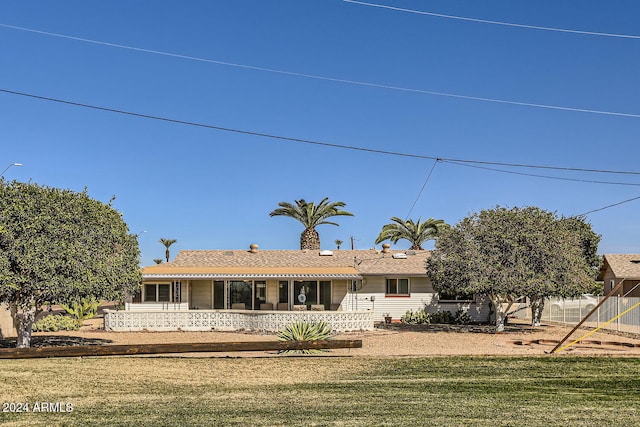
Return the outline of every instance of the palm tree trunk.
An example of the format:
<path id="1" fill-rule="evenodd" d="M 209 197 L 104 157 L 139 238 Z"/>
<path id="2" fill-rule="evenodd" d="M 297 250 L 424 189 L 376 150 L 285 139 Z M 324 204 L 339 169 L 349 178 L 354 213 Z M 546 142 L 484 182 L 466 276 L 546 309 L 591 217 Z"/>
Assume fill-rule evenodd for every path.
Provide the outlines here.
<path id="1" fill-rule="evenodd" d="M 302 232 L 300 239 L 300 249 L 320 250 L 320 240 L 319 233 L 313 228 L 307 228 Z"/>

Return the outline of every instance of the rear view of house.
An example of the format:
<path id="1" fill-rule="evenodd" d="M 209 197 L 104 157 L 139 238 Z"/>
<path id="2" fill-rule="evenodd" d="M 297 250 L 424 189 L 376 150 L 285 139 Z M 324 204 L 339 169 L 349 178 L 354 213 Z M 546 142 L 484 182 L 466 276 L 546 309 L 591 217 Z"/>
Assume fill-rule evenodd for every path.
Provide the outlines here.
<path id="1" fill-rule="evenodd" d="M 450 309 L 455 311 L 465 305 L 474 319 L 483 321 L 485 314 L 474 300 L 460 301 L 454 298 L 448 301 L 438 300 L 426 274 L 426 260 L 431 255 L 429 251 L 398 250 L 392 251 L 386 243 L 381 250 L 261 250 L 254 244 L 247 250 L 207 250 L 181 251 L 173 262 L 144 267 L 142 291 L 127 304 L 124 312 L 110 312 L 105 318 L 105 327 L 115 330 L 155 329 L 161 330 L 172 329 L 248 329 L 279 330 L 285 322 L 322 320 L 332 324 L 336 330 L 353 330 L 372 329 L 375 321 L 382 321 L 387 315 L 397 320 L 409 310 L 418 310 L 428 306 L 433 310 Z M 183 324 L 179 319 L 190 319 Z"/>

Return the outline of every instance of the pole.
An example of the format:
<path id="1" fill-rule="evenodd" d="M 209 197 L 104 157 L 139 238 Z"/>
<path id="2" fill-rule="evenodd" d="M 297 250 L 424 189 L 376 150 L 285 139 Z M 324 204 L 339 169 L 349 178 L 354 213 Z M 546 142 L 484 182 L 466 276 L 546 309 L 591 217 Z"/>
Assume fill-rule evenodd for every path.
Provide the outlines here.
<path id="1" fill-rule="evenodd" d="M 551 351 L 550 353 L 555 353 L 570 336 L 597 310 L 602 306 L 604 302 L 608 299 L 621 288 L 624 282 L 622 280 L 618 285 L 611 290 L 605 297 L 567 334 Z"/>

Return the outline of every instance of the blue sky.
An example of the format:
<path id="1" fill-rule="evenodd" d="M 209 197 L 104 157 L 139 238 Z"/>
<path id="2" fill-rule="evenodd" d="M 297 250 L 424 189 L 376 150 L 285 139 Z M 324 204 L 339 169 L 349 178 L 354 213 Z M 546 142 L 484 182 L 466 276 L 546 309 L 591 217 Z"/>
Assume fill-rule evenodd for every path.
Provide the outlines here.
<path id="1" fill-rule="evenodd" d="M 0 12 L 0 89 L 202 124 L 361 148 L 444 158 L 639 172 L 640 90 L 640 39 L 537 30 L 443 18 L 334 0 L 229 1 L 2 2 Z M 565 215 L 576 215 L 640 196 L 640 176 L 514 168 L 491 166 L 515 172 L 593 181 L 623 182 L 636 185 L 610 185 L 515 175 L 439 161 L 420 195 L 434 161 L 426 158 L 387 155 L 258 137 L 101 111 L 0 92 L 0 168 L 18 161 L 24 166 L 9 168 L 4 177 L 87 192 L 106 203 L 113 194 L 132 232 L 139 234 L 144 265 L 164 256 L 160 238 L 178 239 L 171 251 L 186 249 L 243 249 L 256 242 L 263 249 L 297 249 L 302 226 L 291 219 L 267 215 L 282 201 L 331 199 L 344 202 L 355 216 L 338 218 L 339 227 L 319 226 L 323 249 L 335 249 L 335 240 L 354 241 L 357 249 L 370 248 L 389 217 L 438 218 L 454 224 L 473 211 L 497 206 L 536 206 Z M 557 2 L 386 0 L 383 4 L 401 8 L 494 21 L 615 34 L 640 35 L 639 2 Z M 587 215 L 596 232 L 602 234 L 600 253 L 640 253 L 639 199 Z M 624 116 L 517 105 L 429 94 L 425 91 L 632 115 Z M 142 49 L 135 50 L 33 32 L 26 29 Z"/>

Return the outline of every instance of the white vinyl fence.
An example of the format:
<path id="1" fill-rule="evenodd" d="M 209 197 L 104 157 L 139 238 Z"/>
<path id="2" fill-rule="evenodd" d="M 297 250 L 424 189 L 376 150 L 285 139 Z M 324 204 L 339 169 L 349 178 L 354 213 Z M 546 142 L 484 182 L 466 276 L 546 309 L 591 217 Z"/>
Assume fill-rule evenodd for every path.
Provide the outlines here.
<path id="1" fill-rule="evenodd" d="M 640 334 L 640 306 L 633 308 L 636 304 L 640 303 L 640 298 L 609 297 L 599 309 L 591 315 L 583 325 L 589 327 L 601 327 L 611 330 L 630 333 Z M 582 298 L 570 299 L 550 299 L 545 301 L 542 317 L 542 321 L 546 321 L 574 325 L 580 322 L 604 297 L 597 297 L 583 296 Z M 517 317 L 531 319 L 530 308 L 517 313 Z"/>

